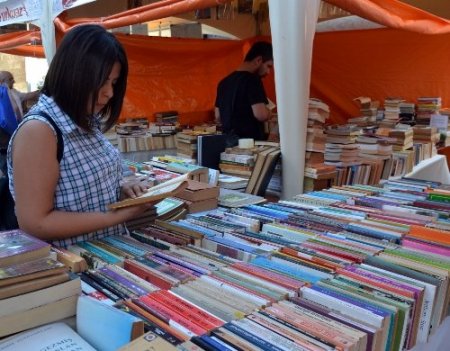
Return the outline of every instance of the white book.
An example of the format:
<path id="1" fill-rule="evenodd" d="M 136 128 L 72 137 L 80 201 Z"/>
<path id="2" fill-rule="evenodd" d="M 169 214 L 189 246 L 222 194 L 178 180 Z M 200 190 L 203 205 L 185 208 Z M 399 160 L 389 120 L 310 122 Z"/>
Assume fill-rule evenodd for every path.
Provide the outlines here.
<path id="1" fill-rule="evenodd" d="M 426 343 L 428 339 L 430 328 L 432 313 L 436 295 L 436 286 L 425 282 L 421 281 L 376 267 L 365 264 L 361 264 L 360 267 L 379 272 L 384 275 L 387 275 L 403 281 L 405 281 L 424 288 L 424 294 L 421 309 L 419 323 L 419 328 L 417 334 L 417 342 L 421 342 Z"/>
<path id="2" fill-rule="evenodd" d="M 68 297 L 81 295 L 81 285 L 80 278 L 74 275 L 68 281 L 46 288 L 12 297 L 0 300 L 0 317 L 3 317 L 28 310 L 54 302 Z"/>
<path id="3" fill-rule="evenodd" d="M 234 269 L 230 267 L 226 267 L 221 270 L 227 273 L 232 276 L 236 277 L 245 281 L 253 282 L 255 284 L 265 288 L 266 289 L 273 291 L 281 295 L 286 295 L 293 296 L 295 295 L 295 291 L 276 284 L 272 283 L 261 278 L 256 277 L 244 272 Z"/>
<path id="4" fill-rule="evenodd" d="M 203 280 L 215 286 L 219 287 L 224 290 L 231 292 L 239 296 L 248 301 L 250 301 L 254 303 L 259 306 L 265 306 L 269 305 L 270 301 L 266 299 L 260 297 L 246 292 L 242 290 L 232 286 L 224 283 L 211 277 L 204 275 L 199 278 L 199 280 Z"/>
<path id="5" fill-rule="evenodd" d="M 289 351 L 308 351 L 308 349 L 301 346 L 274 332 L 254 322 L 244 318 L 244 319 L 237 321 L 230 322 L 252 334 L 284 350 Z"/>
<path id="6" fill-rule="evenodd" d="M 32 329 L 21 333 L 0 341 L 0 351 L 19 351 L 42 350 L 52 350 L 56 349 L 56 345 L 62 349 L 69 351 L 95 351 L 95 349 L 85 341 L 85 340 L 66 324 L 59 322 Z"/>

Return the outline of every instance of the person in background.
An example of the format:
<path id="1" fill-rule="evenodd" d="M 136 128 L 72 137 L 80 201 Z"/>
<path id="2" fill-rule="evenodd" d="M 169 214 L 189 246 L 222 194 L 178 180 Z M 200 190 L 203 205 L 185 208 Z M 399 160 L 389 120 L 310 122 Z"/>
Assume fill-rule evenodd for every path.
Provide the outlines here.
<path id="1" fill-rule="evenodd" d="M 271 118 L 271 112 L 267 106 L 269 102 L 266 95 L 261 79 L 270 73 L 273 66 L 272 44 L 264 41 L 259 41 L 254 43 L 246 55 L 243 62 L 236 70 L 220 81 L 218 85 L 215 106 L 215 112 L 216 122 L 221 124 L 224 134 L 231 135 L 235 135 L 240 138 L 252 138 L 256 140 L 266 140 L 263 123 Z"/>
<path id="2" fill-rule="evenodd" d="M 126 233 L 124 222 L 145 212 L 152 204 L 147 204 L 109 211 L 107 205 L 118 201 L 122 195 L 130 197 L 140 196 L 147 187 L 140 183 L 121 185 L 122 171 L 120 154 L 103 135 L 101 129 L 108 130 L 119 118 L 127 85 L 128 63 L 125 51 L 114 35 L 97 25 L 81 25 L 68 32 L 64 37 L 52 61 L 45 79 L 40 98 L 17 128 L 9 143 L 7 156 L 10 191 L 15 200 L 18 223 L 21 229 L 35 236 L 59 246 L 66 247 L 76 242 L 95 239 L 110 235 L 118 235 Z M 56 131 L 46 119 L 39 115 L 40 110 L 47 113 L 61 131 L 63 142 L 63 155 L 61 161 L 57 159 L 58 142 Z"/>
<path id="3" fill-rule="evenodd" d="M 17 90 L 13 87 L 15 82 L 13 75 L 8 71 L 0 71 L 0 84 L 4 85 L 4 86 L 8 87 L 9 91 L 9 95 L 14 112 L 16 116 L 18 122 L 20 122 L 24 116 L 23 105 L 30 101 L 35 101 L 39 97 L 40 91 L 38 90 L 32 92 L 28 92 L 24 93 Z"/>

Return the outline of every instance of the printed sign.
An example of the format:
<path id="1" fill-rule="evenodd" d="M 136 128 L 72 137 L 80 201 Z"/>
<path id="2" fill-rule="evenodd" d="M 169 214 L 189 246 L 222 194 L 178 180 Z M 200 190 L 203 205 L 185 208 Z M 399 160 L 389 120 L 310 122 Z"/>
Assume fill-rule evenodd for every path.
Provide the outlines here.
<path id="1" fill-rule="evenodd" d="M 37 0 L 8 0 L 0 2 L 0 26 L 15 23 L 31 22 L 43 17 L 43 1 Z M 96 0 L 52 0 L 53 2 L 52 14 L 54 18 L 65 10 L 95 1 Z"/>

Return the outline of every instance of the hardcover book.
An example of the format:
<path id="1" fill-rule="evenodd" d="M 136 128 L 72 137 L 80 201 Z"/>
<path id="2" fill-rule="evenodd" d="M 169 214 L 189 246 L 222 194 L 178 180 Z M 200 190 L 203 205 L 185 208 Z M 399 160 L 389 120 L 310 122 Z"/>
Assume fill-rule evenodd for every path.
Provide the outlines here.
<path id="1" fill-rule="evenodd" d="M 50 245 L 43 241 L 30 235 L 19 229 L 15 229 L 15 230 L 0 232 L 0 267 L 6 266 L 36 259 L 47 256 L 50 250 Z"/>

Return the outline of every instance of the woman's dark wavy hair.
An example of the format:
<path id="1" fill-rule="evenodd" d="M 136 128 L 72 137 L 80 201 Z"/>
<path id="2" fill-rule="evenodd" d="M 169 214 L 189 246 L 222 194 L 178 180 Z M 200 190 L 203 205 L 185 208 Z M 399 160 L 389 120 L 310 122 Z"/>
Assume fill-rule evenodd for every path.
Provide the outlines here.
<path id="1" fill-rule="evenodd" d="M 100 112 L 103 124 L 103 129 L 107 130 L 113 126 L 118 119 L 123 103 L 127 83 L 128 63 L 125 51 L 119 41 L 102 27 L 97 25 L 80 25 L 69 31 L 64 37 L 50 65 L 42 91 L 46 95 L 53 98 L 59 107 L 80 127 L 87 131 L 91 131 L 91 120 L 99 91 L 108 78 L 115 62 L 121 63 L 120 75 L 113 89 L 114 95 Z"/>

